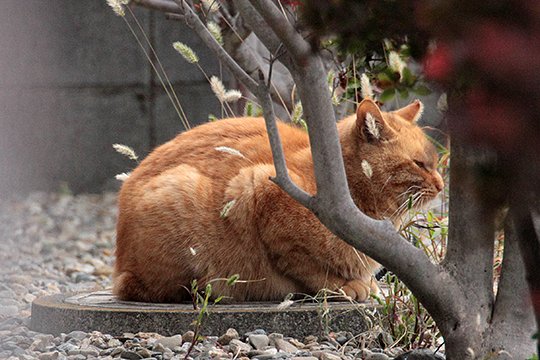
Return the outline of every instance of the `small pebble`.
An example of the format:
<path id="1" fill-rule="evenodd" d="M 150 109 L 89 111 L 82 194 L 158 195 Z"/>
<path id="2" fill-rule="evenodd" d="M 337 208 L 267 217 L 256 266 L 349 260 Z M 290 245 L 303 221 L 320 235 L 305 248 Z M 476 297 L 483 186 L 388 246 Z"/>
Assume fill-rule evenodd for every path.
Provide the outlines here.
<path id="1" fill-rule="evenodd" d="M 126 350 L 122 352 L 121 351 L 120 358 L 124 359 L 133 360 L 138 360 L 143 358 L 144 357 L 135 352 Z"/>
<path id="2" fill-rule="evenodd" d="M 335 355 L 331 353 L 323 353 L 320 358 L 320 360 L 341 360 L 341 358 L 337 355 Z"/>
<path id="3" fill-rule="evenodd" d="M 188 331 L 181 336 L 184 342 L 193 342 L 194 338 L 194 334 L 195 335 L 193 331 Z"/>
<path id="4" fill-rule="evenodd" d="M 248 344 L 236 339 L 232 339 L 229 344 L 229 348 L 234 355 L 237 356 L 243 356 L 247 355 L 248 352 L 252 350 L 252 347 Z"/>
<path id="5" fill-rule="evenodd" d="M 438 353 L 435 354 L 433 350 L 425 349 L 417 349 L 419 350 L 414 350 L 406 352 L 395 358 L 395 360 L 445 360 L 444 356 Z"/>
<path id="6" fill-rule="evenodd" d="M 280 351 L 281 351 L 289 353 L 294 353 L 298 351 L 298 348 L 297 348 L 286 340 L 278 338 L 274 338 L 275 347 Z"/>
<path id="7" fill-rule="evenodd" d="M 370 355 L 371 356 L 366 357 L 366 360 L 390 360 L 389 356 L 383 353 L 377 353 L 375 352 Z"/>
<path id="8" fill-rule="evenodd" d="M 40 360 L 56 360 L 59 358 L 60 354 L 58 351 L 53 351 L 55 352 L 46 352 L 39 355 L 38 358 Z"/>
<path id="9" fill-rule="evenodd" d="M 270 341 L 267 335 L 263 334 L 254 334 L 256 333 L 249 335 L 248 340 L 249 338 L 249 342 L 255 349 L 260 350 L 268 346 Z"/>
<path id="10" fill-rule="evenodd" d="M 164 337 L 157 340 L 156 340 L 155 344 L 162 344 L 165 348 L 172 349 L 176 347 L 180 347 L 182 344 L 182 336 L 180 335 L 173 335 L 175 336 L 168 337 Z"/>
<path id="11" fill-rule="evenodd" d="M 221 344 L 224 345 L 228 345 L 232 339 L 239 339 L 239 335 L 237 331 L 235 329 L 229 328 L 226 332 L 226 333 L 220 336 L 217 341 Z"/>

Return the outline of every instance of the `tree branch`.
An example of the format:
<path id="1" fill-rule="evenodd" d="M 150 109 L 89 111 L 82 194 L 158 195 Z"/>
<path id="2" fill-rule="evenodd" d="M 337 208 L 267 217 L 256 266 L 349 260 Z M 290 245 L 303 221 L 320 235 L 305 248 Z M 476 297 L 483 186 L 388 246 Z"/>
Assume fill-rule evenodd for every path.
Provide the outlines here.
<path id="1" fill-rule="evenodd" d="M 341 151 L 330 94 L 327 88 L 325 71 L 320 58 L 312 53 L 309 49 L 309 45 L 297 32 L 273 3 L 266 1 L 260 1 L 234 0 L 237 8 L 248 24 L 269 50 L 274 53 L 279 49 L 281 42 L 277 35 L 278 30 L 285 40 L 283 44 L 289 53 L 294 53 L 296 48 L 304 49 L 294 61 L 288 56 L 283 56 L 280 60 L 290 71 L 296 84 L 303 105 L 305 117 L 310 129 L 315 126 L 318 130 L 309 132 L 318 191 L 317 196 L 320 208 L 332 208 L 334 204 L 346 201 L 352 202 L 346 180 Z M 252 3 L 257 5 L 273 22 L 274 26 L 269 27 L 259 25 L 266 21 L 256 9 Z M 291 30 L 291 35 L 284 34 L 283 29 Z M 325 126 L 323 122 L 327 122 L 330 126 Z M 310 122 L 320 122 L 314 125 Z M 277 31 L 271 31 L 278 27 Z"/>
<path id="2" fill-rule="evenodd" d="M 193 11 L 185 0 L 174 0 L 178 5 L 181 12 L 184 15 L 186 24 L 193 30 L 210 49 L 214 51 L 219 60 L 223 62 L 235 77 L 245 85 L 251 93 L 256 93 L 258 85 L 256 81 L 247 74 L 234 60 L 214 38 L 200 19 Z"/>
<path id="3" fill-rule="evenodd" d="M 267 26 L 261 26 L 265 21 L 253 6 L 249 0 L 234 0 L 234 3 L 239 12 L 246 23 L 271 53 L 275 53 L 281 44 L 280 40 L 272 30 Z"/>
<path id="4" fill-rule="evenodd" d="M 292 55 L 296 62 L 300 62 L 311 53 L 311 48 L 308 42 L 306 42 L 300 34 L 291 24 L 285 16 L 273 2 L 269 0 L 252 0 L 251 2 L 256 9 L 287 49 Z"/>
<path id="5" fill-rule="evenodd" d="M 271 179 L 294 199 L 304 206 L 311 210 L 313 197 L 301 189 L 290 179 L 278 130 L 273 109 L 273 105 L 269 90 L 265 82 L 262 72 L 260 72 L 259 81 L 259 86 L 256 95 L 263 110 L 263 114 L 270 143 L 274 164 L 276 171 L 276 177 Z"/>
<path id="6" fill-rule="evenodd" d="M 540 269 L 538 265 L 538 260 L 540 257 L 540 239 L 537 234 L 531 211 L 526 211 L 526 207 L 520 201 L 527 200 L 527 196 L 521 196 L 521 199 L 519 199 L 511 205 L 511 212 L 516 229 L 517 235 L 521 249 L 521 254 L 525 269 L 526 276 L 537 325 L 537 332 L 540 328 Z M 537 350 L 540 354 L 540 338 L 537 341 Z"/>
<path id="7" fill-rule="evenodd" d="M 347 183 L 337 128 L 329 91 L 326 82 L 326 75 L 320 57 L 310 52 L 296 54 L 294 61 L 283 61 L 295 79 L 309 129 L 309 134 L 317 187 L 317 196 L 310 201 L 310 208 L 327 228 L 346 242 L 394 271 L 408 285 L 439 323 L 448 326 L 447 331 L 461 322 L 467 312 L 467 303 L 458 300 L 463 291 L 453 278 L 441 268 L 431 263 L 424 253 L 407 242 L 398 234 L 390 223 L 371 219 L 358 209 L 351 198 Z M 269 31 L 267 27 L 251 25 L 253 29 L 267 47 L 275 51 L 279 45 L 276 34 Z M 247 21 L 263 21 L 247 0 L 235 0 L 237 7 Z M 289 41 L 285 36 L 284 45 L 289 52 L 293 51 L 290 47 L 297 46 L 294 39 Z M 287 28 L 296 34 L 296 31 L 287 23 Z M 422 269 L 423 274 L 420 278 L 417 273 L 418 269 Z"/>

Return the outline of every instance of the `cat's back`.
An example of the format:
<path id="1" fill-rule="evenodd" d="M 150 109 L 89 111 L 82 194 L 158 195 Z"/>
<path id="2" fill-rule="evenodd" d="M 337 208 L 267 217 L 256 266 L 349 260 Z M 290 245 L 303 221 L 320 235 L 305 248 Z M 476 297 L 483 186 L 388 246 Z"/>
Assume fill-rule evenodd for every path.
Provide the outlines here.
<path id="1" fill-rule="evenodd" d="M 238 172 L 241 168 L 255 164 L 272 164 L 272 157 L 265 125 L 263 118 L 244 117 L 226 119 L 201 125 L 178 135 L 173 139 L 157 148 L 136 168 L 125 183 L 123 188 L 140 185 L 152 178 L 179 166 L 185 166 L 192 167 L 205 176 L 213 178 L 226 178 Z M 281 136 L 285 154 L 289 158 L 299 151 L 309 147 L 308 135 L 305 131 L 290 125 L 278 122 L 278 128 Z"/>

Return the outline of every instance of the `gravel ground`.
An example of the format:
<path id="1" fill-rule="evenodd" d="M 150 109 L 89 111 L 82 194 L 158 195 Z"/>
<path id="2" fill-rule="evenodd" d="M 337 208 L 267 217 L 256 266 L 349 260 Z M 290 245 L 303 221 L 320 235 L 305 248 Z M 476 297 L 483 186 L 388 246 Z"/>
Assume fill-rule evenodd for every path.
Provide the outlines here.
<path id="1" fill-rule="evenodd" d="M 405 354 L 398 348 L 384 351 L 377 348 L 364 349 L 358 338 L 347 332 L 335 333 L 323 337 L 309 336 L 304 339 L 292 339 L 279 334 L 267 334 L 262 328 L 246 334 L 239 334 L 232 328 L 225 334 L 215 334 L 198 343 L 189 351 L 194 335 L 187 328 L 185 333 L 170 337 L 166 337 L 153 333 L 124 334 L 121 338 L 97 332 L 88 333 L 76 331 L 56 337 L 52 335 L 34 332 L 28 329 L 31 303 L 37 297 L 50 294 L 100 290 L 111 287 L 116 211 L 116 195 L 111 193 L 99 195 L 68 195 L 35 193 L 25 197 L 4 201 L 0 207 L 0 359 L 39 359 L 43 360 L 66 359 L 74 360 L 123 358 L 128 359 L 184 359 L 189 350 L 188 358 L 199 359 L 257 359 L 261 360 L 295 358 L 310 360 L 368 359 L 372 360 L 405 359 L 414 360 L 414 356 Z M 443 357 L 426 357 L 436 359 Z"/>

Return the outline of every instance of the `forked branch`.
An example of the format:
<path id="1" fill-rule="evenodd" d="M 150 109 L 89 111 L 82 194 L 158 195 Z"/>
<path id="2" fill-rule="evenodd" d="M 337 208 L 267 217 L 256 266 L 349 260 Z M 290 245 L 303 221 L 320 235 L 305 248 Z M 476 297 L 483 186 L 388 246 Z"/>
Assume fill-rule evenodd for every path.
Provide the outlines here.
<path id="1" fill-rule="evenodd" d="M 307 193 L 298 187 L 291 179 L 288 173 L 282 145 L 277 126 L 270 93 L 264 78 L 262 72 L 259 72 L 259 85 L 256 95 L 263 110 L 263 114 L 269 139 L 275 167 L 276 171 L 276 177 L 271 179 L 294 199 L 307 208 L 313 210 L 312 202 L 313 198 Z"/>

